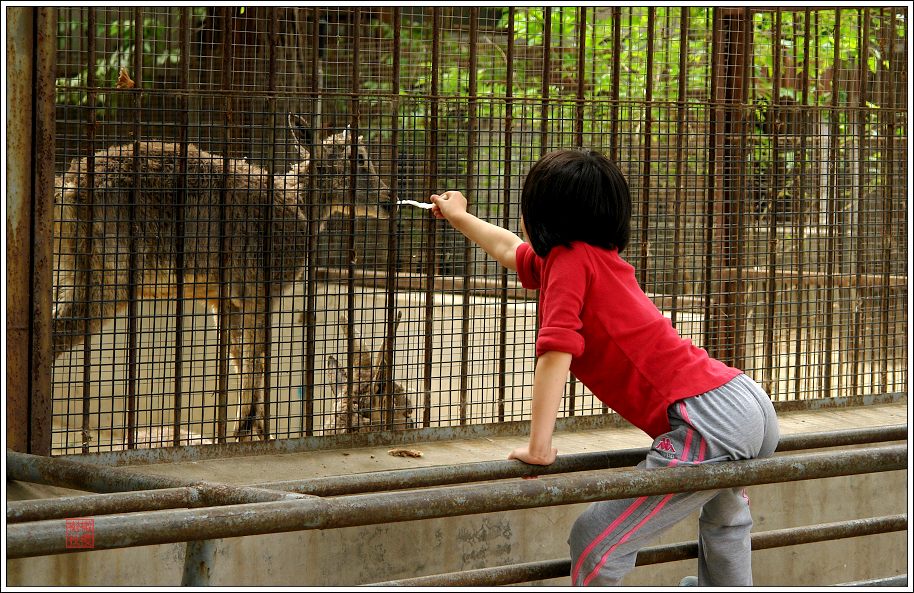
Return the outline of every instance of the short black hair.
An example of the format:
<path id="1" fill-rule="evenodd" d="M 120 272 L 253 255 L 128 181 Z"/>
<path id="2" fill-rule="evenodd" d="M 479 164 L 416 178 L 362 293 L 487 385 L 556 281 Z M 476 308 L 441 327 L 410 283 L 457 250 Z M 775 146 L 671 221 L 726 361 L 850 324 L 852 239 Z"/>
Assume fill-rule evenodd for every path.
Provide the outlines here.
<path id="1" fill-rule="evenodd" d="M 522 215 L 528 238 L 536 254 L 545 258 L 554 246 L 570 246 L 573 241 L 580 241 L 596 246 L 623 251 L 629 242 L 632 207 L 628 184 L 619 167 L 599 152 L 585 149 L 564 149 L 548 153 L 535 163 L 528 173 L 523 186 L 521 202 Z"/>

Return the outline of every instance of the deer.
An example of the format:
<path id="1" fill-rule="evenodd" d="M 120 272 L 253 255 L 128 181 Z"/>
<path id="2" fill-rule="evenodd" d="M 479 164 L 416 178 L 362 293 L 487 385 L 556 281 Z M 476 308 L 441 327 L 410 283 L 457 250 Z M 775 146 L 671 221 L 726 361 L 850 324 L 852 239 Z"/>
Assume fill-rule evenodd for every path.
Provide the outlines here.
<path id="1" fill-rule="evenodd" d="M 135 252 L 136 298 L 178 298 L 179 249 L 183 256 L 183 298 L 205 301 L 217 325 L 227 324 L 229 359 L 241 382 L 235 437 L 239 442 L 270 437 L 264 432 L 262 407 L 267 324 L 266 293 L 278 297 L 303 276 L 306 265 L 310 221 L 320 233 L 333 213 L 354 213 L 358 216 L 387 219 L 397 206 L 391 203 L 389 189 L 370 159 L 361 135 L 353 142 L 350 128 L 313 143 L 314 156 L 309 151 L 313 138 L 306 118 L 289 113 L 287 125 L 301 157 L 285 172 L 273 176 L 272 200 L 268 172 L 244 159 L 226 159 L 188 143 L 184 172 L 180 172 L 181 145 L 160 140 L 141 141 L 137 152 L 133 143 L 111 146 L 94 153 L 94 173 L 90 181 L 88 157 L 74 159 L 63 177 L 56 207 L 55 243 L 60 245 L 52 316 L 54 360 L 100 331 L 102 325 L 128 306 L 132 248 Z M 183 202 L 183 248 L 179 247 L 176 211 Z M 309 210 L 316 213 L 317 221 L 309 220 Z"/>
<path id="2" fill-rule="evenodd" d="M 327 357 L 331 390 L 335 399 L 334 411 L 324 426 L 324 434 L 342 434 L 383 430 L 387 425 L 388 412 L 393 408 L 393 426 L 401 428 L 415 428 L 414 411 L 411 401 L 400 383 L 392 382 L 392 394 L 388 390 L 384 372 L 390 373 L 391 363 L 389 356 L 391 336 L 387 336 L 376 355 L 363 344 L 359 330 L 351 326 L 344 314 L 340 319 L 340 325 L 346 327 L 347 342 L 351 334 L 353 345 L 353 357 L 344 368 L 333 354 Z M 403 314 L 398 310 L 393 334 Z"/>

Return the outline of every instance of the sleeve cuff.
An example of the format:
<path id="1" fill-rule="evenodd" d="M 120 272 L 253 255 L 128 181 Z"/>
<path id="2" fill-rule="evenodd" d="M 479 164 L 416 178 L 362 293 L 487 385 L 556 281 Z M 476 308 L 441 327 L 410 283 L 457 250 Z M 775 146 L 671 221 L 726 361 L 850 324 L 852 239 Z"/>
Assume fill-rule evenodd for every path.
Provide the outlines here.
<path id="1" fill-rule="evenodd" d="M 543 352 L 556 351 L 568 353 L 573 357 L 577 357 L 583 354 L 585 344 L 583 336 L 576 331 L 570 329 L 558 328 L 541 328 L 539 335 L 536 342 L 536 353 L 539 357 Z"/>

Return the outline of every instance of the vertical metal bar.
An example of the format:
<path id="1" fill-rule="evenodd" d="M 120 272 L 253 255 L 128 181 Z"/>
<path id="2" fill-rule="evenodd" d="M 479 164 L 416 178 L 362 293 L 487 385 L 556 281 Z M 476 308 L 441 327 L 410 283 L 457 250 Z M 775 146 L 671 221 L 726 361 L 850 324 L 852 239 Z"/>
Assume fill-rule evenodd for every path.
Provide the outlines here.
<path id="1" fill-rule="evenodd" d="M 504 137 L 504 162 L 502 216 L 502 228 L 508 228 L 511 220 L 510 216 L 513 155 L 512 151 L 513 135 L 513 100 L 515 35 L 514 31 L 515 7 L 511 5 L 508 9 L 508 20 L 506 62 L 506 83 Z M 503 423 L 505 416 L 507 357 L 507 328 L 508 306 L 507 292 L 508 282 L 508 270 L 502 266 L 500 274 L 499 342 L 497 392 L 497 420 Z"/>
<path id="2" fill-rule="evenodd" d="M 735 152 L 732 156 L 730 162 L 735 162 L 736 193 L 734 197 L 736 208 L 737 231 L 736 240 L 736 290 L 735 294 L 736 308 L 735 330 L 732 338 L 736 366 L 744 369 L 746 323 L 736 320 L 747 320 L 747 299 L 746 280 L 743 273 L 746 268 L 746 256 L 748 251 L 746 237 L 748 226 L 747 222 L 748 168 L 746 158 L 749 130 L 748 117 L 743 106 L 748 102 L 752 49 L 754 45 L 754 32 L 752 24 L 752 8 L 746 8 L 741 11 L 741 29 L 742 33 L 737 71 L 738 87 L 734 86 L 737 93 L 732 102 L 733 138 L 739 140 L 731 144 Z"/>
<path id="3" fill-rule="evenodd" d="M 399 160 L 399 104 L 401 65 L 401 7 L 393 7 L 392 12 L 393 40 L 392 53 L 391 96 L 392 125 L 390 142 L 391 148 L 391 181 L 389 189 L 389 196 L 392 214 L 388 219 L 387 239 L 386 310 L 386 343 L 387 350 L 381 360 L 381 383 L 387 396 L 389 428 L 393 428 L 395 414 L 394 407 L 395 403 L 394 378 L 394 357 L 397 321 L 396 312 L 395 278 L 398 268 L 398 257 L 399 210 L 396 206 L 399 186 L 398 164 Z"/>
<path id="4" fill-rule="evenodd" d="M 854 207 L 857 213 L 856 224 L 852 224 L 852 228 L 856 229 L 855 280 L 853 285 L 851 301 L 853 308 L 851 379 L 851 396 L 861 395 L 860 375 L 862 371 L 861 362 L 862 349 L 861 336 L 863 330 L 862 321 L 866 307 L 864 292 L 861 282 L 865 252 L 864 239 L 863 210 L 866 167 L 866 129 L 868 113 L 867 105 L 868 95 L 868 74 L 869 40 L 871 21 L 869 8 L 860 9 L 862 24 L 860 39 L 858 46 L 862 54 L 859 58 L 858 79 L 859 83 L 857 125 L 858 160 L 857 164 L 856 203 Z"/>
<path id="5" fill-rule="evenodd" d="M 184 271 L 185 263 L 185 214 L 188 179 L 187 172 L 189 115 L 187 94 L 189 90 L 190 74 L 190 32 L 191 16 L 189 7 L 182 7 L 180 18 L 180 36 L 179 45 L 181 60 L 178 85 L 184 92 L 177 97 L 179 113 L 178 132 L 177 138 L 180 154 L 176 167 L 177 185 L 175 194 L 176 202 L 174 206 L 175 275 L 176 283 L 175 319 L 174 379 L 173 446 L 180 446 L 183 409 L 183 344 L 185 301 L 184 289 L 185 279 Z"/>
<path id="6" fill-rule="evenodd" d="M 808 289 L 804 284 L 805 234 L 806 219 L 805 214 L 806 173 L 808 142 L 808 131 L 807 127 L 811 118 L 805 108 L 808 104 L 809 94 L 810 19 L 810 10 L 807 6 L 804 11 L 804 28 L 802 84 L 801 95 L 802 133 L 800 137 L 800 149 L 798 161 L 798 185 L 797 192 L 798 196 L 795 202 L 798 206 L 794 208 L 797 218 L 797 229 L 798 245 L 796 251 L 797 279 L 798 284 L 795 350 L 795 384 L 794 391 L 796 399 L 800 399 L 802 380 L 801 371 L 803 367 L 801 363 L 803 344 L 802 336 L 804 325 L 803 321 L 808 299 Z"/>
<path id="7" fill-rule="evenodd" d="M 316 132 L 319 128 L 321 76 L 322 41 L 320 19 L 321 11 L 319 7 L 312 7 L 311 56 L 311 89 L 310 93 L 313 131 L 309 136 L 310 140 L 309 153 L 311 158 L 308 167 L 307 206 L 308 217 L 307 224 L 307 262 L 305 280 L 305 307 L 304 384 L 307 391 L 303 393 L 304 405 L 304 423 L 303 431 L 306 436 L 312 436 L 314 429 L 314 402 L 316 339 L 316 298 L 315 285 L 316 281 L 318 213 L 319 209 L 316 203 L 315 192 L 316 159 L 315 138 Z"/>
<path id="8" fill-rule="evenodd" d="M 586 61 L 586 33 L 587 7 L 577 7 L 575 23 L 577 38 L 577 58 L 575 116 L 574 142 L 576 147 L 584 148 L 584 108 L 586 71 L 585 67 Z M 569 373 L 568 382 L 566 414 L 572 417 L 575 413 L 577 379 L 573 373 Z"/>
<path id="9" fill-rule="evenodd" d="M 648 257 L 650 245 L 649 239 L 650 217 L 650 193 L 652 150 L 652 121 L 654 42 L 654 35 L 656 8 L 652 6 L 648 8 L 647 35 L 647 45 L 645 85 L 644 141 L 642 159 L 641 208 L 641 236 L 639 276 L 639 282 L 641 286 L 647 288 L 647 275 L 649 263 Z"/>
<path id="10" fill-rule="evenodd" d="M 826 240 L 825 317 L 825 336 L 822 375 L 822 390 L 821 397 L 831 397 L 832 377 L 832 350 L 834 329 L 832 325 L 834 320 L 833 305 L 837 298 L 834 279 L 836 263 L 838 212 L 838 176 L 839 172 L 837 154 L 838 150 L 839 114 L 840 43 L 840 33 L 841 9 L 835 9 L 834 49 L 832 87 L 829 134 L 829 176 L 828 203 L 826 216 L 827 232 Z"/>
<path id="11" fill-rule="evenodd" d="M 540 131 L 540 156 L 544 155 L 548 150 L 548 128 L 550 105 L 549 100 L 551 80 L 551 7 L 546 5 L 543 9 L 544 28 L 543 43 L 541 106 Z"/>
<path id="12" fill-rule="evenodd" d="M 723 267 L 720 302 L 715 308 L 709 344 L 713 356 L 735 366 L 741 366 L 739 332 L 736 321 L 739 317 L 739 293 L 742 282 L 742 248 L 740 244 L 742 190 L 740 182 L 743 178 L 743 161 L 745 127 L 742 117 L 741 105 L 745 98 L 748 43 L 748 9 L 734 8 L 717 8 L 714 15 L 721 14 L 714 31 L 718 43 L 717 50 L 725 55 L 718 58 L 711 86 L 716 85 L 716 95 L 713 99 L 719 106 L 718 116 L 720 120 L 717 132 L 722 138 L 713 140 L 720 148 L 720 159 L 715 158 L 716 171 L 711 173 L 720 176 L 722 182 L 717 190 L 715 208 L 721 245 L 718 260 Z M 735 280 L 731 273 L 736 267 Z"/>
<path id="13" fill-rule="evenodd" d="M 55 152 L 55 86 L 57 11 L 53 8 L 38 8 L 36 15 L 36 48 L 34 106 L 34 131 L 35 139 L 33 159 L 35 198 L 32 223 L 34 228 L 32 253 L 33 271 L 33 305 L 32 314 L 35 331 L 33 335 L 32 369 L 31 452 L 50 456 L 53 430 L 52 384 L 53 348 L 51 339 L 52 279 L 53 242 L 46 239 L 53 234 L 54 209 L 53 205 L 54 179 L 53 165 Z"/>
<path id="14" fill-rule="evenodd" d="M 52 368 L 54 364 L 51 334 L 51 318 L 53 283 L 52 269 L 54 251 L 52 241 L 46 239 L 52 236 L 54 224 L 54 172 L 55 128 L 54 107 L 56 98 L 55 73 L 57 62 L 57 8 L 37 8 L 35 14 L 35 46 L 32 105 L 34 142 L 33 146 L 34 198 L 32 209 L 31 253 L 32 261 L 32 311 L 30 317 L 32 325 L 30 404 L 30 450 L 41 455 L 50 455 L 53 433 Z"/>
<path id="15" fill-rule="evenodd" d="M 35 9 L 30 7 L 10 7 L 7 12 L 6 31 L 6 79 L 7 121 L 5 150 L 6 200 L 7 213 L 6 228 L 6 285 L 7 307 L 6 340 L 7 346 L 6 371 L 6 412 L 7 447 L 18 452 L 30 452 L 30 441 L 33 395 L 31 380 L 31 338 L 34 322 L 31 312 L 31 248 L 34 231 L 32 227 L 32 201 L 36 196 L 36 192 L 31 191 L 34 138 L 32 134 L 33 98 L 32 76 L 35 54 L 30 50 L 34 45 Z"/>
<path id="16" fill-rule="evenodd" d="M 268 52 L 268 83 L 267 106 L 270 117 L 271 140 L 267 150 L 271 169 L 266 179 L 267 185 L 267 201 L 262 207 L 262 217 L 265 227 L 262 246 L 264 294 L 263 314 L 264 324 L 263 365 L 255 364 L 254 373 L 263 372 L 263 399 L 262 403 L 263 425 L 263 439 L 269 439 L 271 434 L 271 387 L 272 353 L 273 271 L 273 221 L 275 198 L 275 185 L 274 180 L 276 171 L 275 136 L 277 125 L 277 100 L 276 96 L 277 86 L 277 50 L 279 38 L 278 8 L 272 7 L 269 11 Z M 254 351 L 254 356 L 259 358 L 260 344 L 251 344 Z"/>
<path id="17" fill-rule="evenodd" d="M 612 21 L 613 25 L 612 34 L 613 57 L 612 64 L 610 104 L 610 159 L 614 162 L 618 162 L 619 138 L 618 129 L 618 119 L 620 88 L 621 60 L 621 8 L 616 6 L 612 8 Z"/>
<path id="18" fill-rule="evenodd" d="M 716 185 L 718 166 L 718 124 L 721 107 L 718 101 L 720 90 L 720 62 L 723 43 L 719 33 L 721 17 L 719 9 L 711 9 L 712 23 L 712 47 L 711 54 L 708 123 L 709 128 L 706 166 L 705 239 L 704 265 L 702 272 L 702 281 L 704 301 L 704 315 L 703 340 L 705 347 L 712 355 L 719 354 L 717 348 L 715 308 L 713 301 L 713 291 L 712 262 L 714 258 L 715 206 L 718 189 Z"/>
<path id="19" fill-rule="evenodd" d="M 468 86 L 469 86 L 468 109 L 466 186 L 469 195 L 474 195 L 476 186 L 475 172 L 476 168 L 475 153 L 477 140 L 476 136 L 477 126 L 477 101 L 478 25 L 479 11 L 477 7 L 470 8 Z M 469 377 L 469 327 L 471 323 L 470 296 L 469 288 L 473 265 L 471 243 L 464 236 L 464 260 L 465 264 L 462 290 L 461 353 L 460 399 L 459 408 L 460 425 L 466 424 L 467 420 Z"/>
<path id="20" fill-rule="evenodd" d="M 763 357 L 763 388 L 773 397 L 774 353 L 774 324 L 776 289 L 777 250 L 778 246 L 777 235 L 778 195 L 776 194 L 769 200 L 768 211 L 768 272 L 766 280 L 766 302 L 764 324 Z M 770 120 L 772 124 L 772 166 L 768 188 L 782 187 L 786 180 L 780 177 L 780 130 L 782 119 L 780 106 L 781 57 L 782 13 L 779 6 L 775 11 L 774 37 L 772 41 L 772 58 L 773 62 L 772 81 L 772 96 L 770 112 Z"/>
<path id="21" fill-rule="evenodd" d="M 686 6 L 680 8 L 680 30 L 679 37 L 680 41 L 678 83 L 677 92 L 677 120 L 675 150 L 675 179 L 673 257 L 673 273 L 674 277 L 671 312 L 671 322 L 674 328 L 677 327 L 678 313 L 678 297 L 682 287 L 682 260 L 684 256 L 684 247 L 682 237 L 682 219 L 683 197 L 685 190 L 683 186 L 683 147 L 685 131 L 687 79 L 688 63 L 687 59 L 689 42 L 690 8 Z"/>
<path id="22" fill-rule="evenodd" d="M 187 541 L 186 546 L 185 559 L 183 568 L 181 586 L 202 587 L 211 585 L 211 577 L 215 562 L 216 540 L 209 540 Z"/>
<path id="23" fill-rule="evenodd" d="M 142 8 L 136 7 L 134 11 L 134 81 L 133 144 L 134 166 L 133 186 L 131 191 L 129 213 L 129 277 L 127 290 L 128 308 L 127 347 L 128 351 L 127 410 L 126 428 L 127 432 L 127 449 L 135 449 L 137 380 L 137 339 L 138 329 L 137 325 L 138 291 L 138 251 L 137 229 L 141 221 L 137 221 L 137 210 L 141 187 L 141 165 L 140 167 L 142 128 L 142 104 L 143 12 Z"/>
<path id="24" fill-rule="evenodd" d="M 577 48 L 577 78 L 576 101 L 575 136 L 575 145 L 581 149 L 584 145 L 584 107 L 585 85 L 586 41 L 586 7 L 578 7 L 576 18 Z"/>
<path id="25" fill-rule="evenodd" d="M 882 191 L 882 215 L 881 242 L 883 250 L 881 261 L 883 276 L 880 307 L 881 311 L 880 349 L 882 362 L 877 393 L 885 392 L 889 387 L 888 377 L 890 360 L 889 344 L 891 295 L 891 285 L 890 280 L 894 241 L 891 221 L 892 213 L 895 167 L 895 126 L 897 102 L 895 85 L 899 82 L 894 75 L 901 73 L 896 71 L 897 66 L 894 51 L 889 50 L 886 57 L 887 65 L 884 81 L 882 102 L 888 107 L 880 112 L 883 114 L 883 124 L 882 137 L 886 147 L 885 172 Z M 882 47 L 893 48 L 895 41 L 896 16 L 893 9 L 884 9 L 882 23 L 882 29 L 885 41 Z"/>
<path id="26" fill-rule="evenodd" d="M 357 257 L 355 245 L 355 211 L 358 168 L 358 139 L 360 120 L 360 104 L 359 100 L 360 78 L 359 64 L 360 60 L 361 9 L 355 6 L 352 10 L 352 57 L 350 75 L 351 82 L 349 140 L 350 144 L 349 175 L 349 198 L 351 206 L 348 211 L 346 234 L 347 240 L 347 352 L 348 369 L 347 392 L 351 398 L 354 394 L 353 386 L 355 375 L 361 371 L 355 367 L 355 262 Z M 347 413 L 347 432 L 351 427 L 352 415 Z"/>
<path id="27" fill-rule="evenodd" d="M 431 415 L 433 341 L 434 319 L 434 280 L 436 269 L 436 257 L 437 227 L 432 217 L 425 217 L 425 234 L 427 238 L 425 266 L 426 280 L 424 322 L 424 346 L 423 379 L 424 400 L 423 407 L 423 427 L 430 427 Z M 439 98 L 439 67 L 441 48 L 441 19 L 440 8 L 436 6 L 432 8 L 432 42 L 430 104 L 430 120 L 427 126 L 429 142 L 428 186 L 430 193 L 437 193 L 438 175 L 437 165 Z"/>
<path id="28" fill-rule="evenodd" d="M 218 292 L 218 375 L 217 398 L 217 441 L 225 444 L 227 435 L 228 383 L 228 359 L 229 335 L 227 306 L 228 302 L 227 269 L 228 264 L 226 231 L 228 216 L 228 173 L 233 131 L 233 99 L 230 91 L 233 85 L 233 39 L 234 35 L 232 7 L 223 7 L 221 11 L 222 31 L 222 68 L 221 87 L 224 94 L 224 109 L 223 120 L 225 128 L 223 140 L 222 172 L 220 184 L 220 196 L 218 230 L 219 257 Z"/>
<path id="29" fill-rule="evenodd" d="M 95 68 L 87 68 L 87 100 L 88 106 L 86 132 L 88 148 L 86 160 L 86 202 L 84 206 L 87 212 L 93 212 L 95 200 L 95 163 L 97 120 L 97 114 L 95 106 L 97 102 L 96 90 L 97 84 Z M 83 321 L 83 376 L 81 425 L 82 453 L 88 454 L 91 431 L 90 411 L 92 402 L 91 393 L 91 332 L 89 314 Z M 82 303 L 90 304 L 92 287 L 94 282 L 92 267 L 89 257 L 93 250 L 93 224 L 80 225 L 80 233 L 85 233 L 85 249 L 83 253 L 77 253 L 77 268 L 86 281 L 82 287 L 83 294 L 79 298 Z M 89 64 L 95 64 L 97 47 L 96 30 L 96 7 L 87 7 L 87 59 Z"/>

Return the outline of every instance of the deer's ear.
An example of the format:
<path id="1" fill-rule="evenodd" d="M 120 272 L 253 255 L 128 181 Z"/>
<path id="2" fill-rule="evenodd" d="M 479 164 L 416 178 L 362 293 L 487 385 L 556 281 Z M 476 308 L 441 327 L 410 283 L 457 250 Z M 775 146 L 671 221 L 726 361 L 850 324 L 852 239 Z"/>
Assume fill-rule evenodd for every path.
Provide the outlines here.
<path id="1" fill-rule="evenodd" d="M 313 141 L 313 129 L 308 119 L 296 114 L 288 113 L 288 123 L 290 131 L 299 147 L 299 150 L 307 154 L 307 147 L 311 145 Z"/>
<path id="2" fill-rule="evenodd" d="M 338 361 L 334 356 L 330 355 L 328 358 L 328 365 L 331 376 L 331 389 L 335 395 L 344 392 L 348 381 L 348 377 L 346 371 L 341 366 Z"/>

